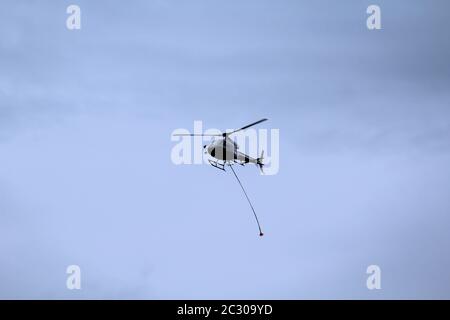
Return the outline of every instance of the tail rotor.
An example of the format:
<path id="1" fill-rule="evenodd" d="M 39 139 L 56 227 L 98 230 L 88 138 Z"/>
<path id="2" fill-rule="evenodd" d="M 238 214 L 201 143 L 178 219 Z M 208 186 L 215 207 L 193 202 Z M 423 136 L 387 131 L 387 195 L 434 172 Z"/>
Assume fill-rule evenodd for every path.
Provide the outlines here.
<path id="1" fill-rule="evenodd" d="M 256 163 L 259 168 L 261 172 L 261 174 L 264 174 L 263 168 L 264 164 L 263 162 L 264 160 L 264 150 L 262 150 L 261 155 L 258 159 L 257 157 L 257 163 Z"/>

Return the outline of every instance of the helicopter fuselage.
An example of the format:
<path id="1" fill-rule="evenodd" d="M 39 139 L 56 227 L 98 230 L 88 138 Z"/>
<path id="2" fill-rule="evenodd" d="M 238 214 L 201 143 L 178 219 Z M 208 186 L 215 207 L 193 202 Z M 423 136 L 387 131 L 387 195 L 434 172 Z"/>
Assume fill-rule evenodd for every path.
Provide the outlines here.
<path id="1" fill-rule="evenodd" d="M 227 137 L 215 140 L 206 147 L 207 152 L 213 157 L 218 160 L 224 161 L 225 162 L 229 161 L 233 161 L 245 164 L 246 163 L 253 163 L 257 164 L 258 160 L 251 157 L 237 150 L 239 149 L 238 145 L 234 141 Z"/>

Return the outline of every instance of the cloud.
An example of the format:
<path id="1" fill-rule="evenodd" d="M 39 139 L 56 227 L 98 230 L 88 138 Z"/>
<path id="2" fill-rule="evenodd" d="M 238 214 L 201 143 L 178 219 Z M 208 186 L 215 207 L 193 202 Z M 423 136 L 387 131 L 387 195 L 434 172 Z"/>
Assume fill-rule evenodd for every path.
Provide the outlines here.
<path id="1" fill-rule="evenodd" d="M 419 3 L 381 1 L 383 30 L 372 32 L 365 27 L 367 1 L 283 1 L 245 1 L 192 1 L 181 3 L 172 1 L 102 2 L 78 1 L 82 11 L 82 30 L 69 32 L 65 27 L 67 2 L 40 1 L 31 3 L 5 2 L 0 13 L 0 232 L 1 241 L 0 296 L 6 298 L 199 298 L 447 298 L 449 260 L 441 253 L 450 243 L 446 230 L 448 205 L 449 103 L 449 49 L 446 14 L 449 2 Z M 262 240 L 257 235 L 251 213 L 232 176 L 205 166 L 174 166 L 170 161 L 170 133 L 176 128 L 190 128 L 194 120 L 203 120 L 204 128 L 236 128 L 265 116 L 267 128 L 280 128 L 280 170 L 277 176 L 260 177 L 255 168 L 237 168 L 259 213 L 266 235 Z M 366 267 L 375 263 L 383 269 L 382 292 L 369 292 L 365 287 Z M 82 292 L 67 291 L 65 270 L 68 264 L 80 264 L 83 273 Z"/>

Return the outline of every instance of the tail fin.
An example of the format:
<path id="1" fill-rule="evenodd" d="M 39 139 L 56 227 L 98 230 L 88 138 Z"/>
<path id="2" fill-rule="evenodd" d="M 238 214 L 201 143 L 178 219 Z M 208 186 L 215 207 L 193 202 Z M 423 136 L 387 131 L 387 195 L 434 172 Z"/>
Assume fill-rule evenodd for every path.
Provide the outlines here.
<path id="1" fill-rule="evenodd" d="M 264 150 L 262 150 L 261 155 L 258 159 L 257 157 L 257 165 L 258 165 L 262 175 L 263 174 L 264 174 L 263 168 L 264 164 L 263 162 L 264 160 Z"/>

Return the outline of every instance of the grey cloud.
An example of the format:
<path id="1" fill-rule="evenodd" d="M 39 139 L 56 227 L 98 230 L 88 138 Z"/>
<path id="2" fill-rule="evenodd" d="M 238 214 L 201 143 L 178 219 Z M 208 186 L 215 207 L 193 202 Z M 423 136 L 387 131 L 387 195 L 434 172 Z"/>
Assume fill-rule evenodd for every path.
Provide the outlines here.
<path id="1" fill-rule="evenodd" d="M 120 1 L 78 1 L 82 11 L 82 30 L 74 32 L 65 29 L 66 7 L 70 2 L 45 1 L 3 1 L 0 15 L 0 243 L 2 254 L 0 268 L 1 298 L 412 298 L 448 298 L 449 258 L 443 253 L 448 246 L 448 179 L 450 78 L 448 58 L 450 49 L 447 24 L 448 2 L 377 1 L 382 8 L 383 30 L 371 32 L 365 28 L 365 10 L 370 1 L 188 1 L 136 1 L 131 4 Z M 205 166 L 174 166 L 170 161 L 170 132 L 179 127 L 191 129 L 193 120 L 204 120 L 204 127 L 232 128 L 262 117 L 268 117 L 267 128 L 280 128 L 280 172 L 277 176 L 260 177 L 254 167 L 239 170 L 261 217 L 267 237 L 258 239 L 246 204 L 232 177 Z M 83 292 L 70 292 L 64 286 L 66 265 L 80 263 L 85 279 Z M 383 271 L 383 291 L 374 293 L 364 288 L 367 264 L 379 263 Z M 225 189 L 227 202 L 217 208 L 216 199 Z"/>

